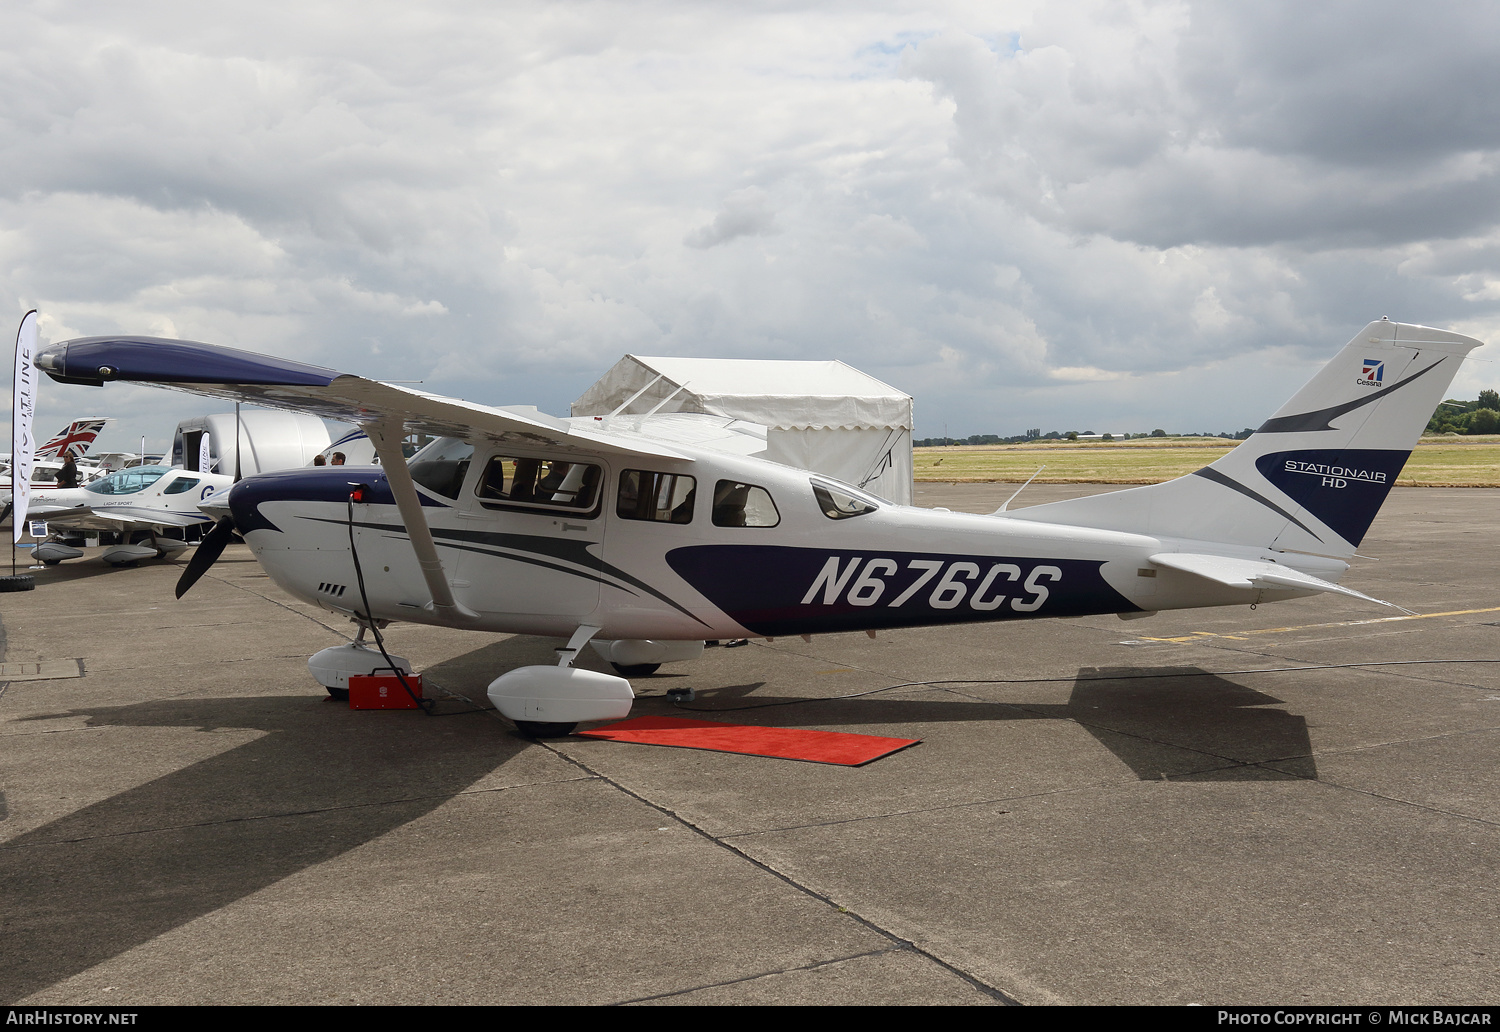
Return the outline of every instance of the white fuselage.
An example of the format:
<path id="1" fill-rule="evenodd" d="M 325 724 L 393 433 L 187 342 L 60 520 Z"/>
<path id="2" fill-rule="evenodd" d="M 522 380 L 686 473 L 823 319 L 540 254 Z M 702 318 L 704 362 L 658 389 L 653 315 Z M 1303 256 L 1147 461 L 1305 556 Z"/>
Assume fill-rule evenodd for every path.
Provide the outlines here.
<path id="1" fill-rule="evenodd" d="M 212 521 L 197 507 L 215 493 L 233 484 L 233 477 L 150 466 L 120 470 L 100 478 L 83 487 L 35 492 L 28 512 L 34 518 L 82 529 L 122 530 L 131 527 L 176 527 L 205 526 Z"/>
<path id="2" fill-rule="evenodd" d="M 827 490 L 859 493 L 814 474 L 765 461 L 683 449 L 686 459 L 625 459 L 502 444 L 480 446 L 437 491 L 423 485 L 420 454 L 411 463 L 429 526 L 456 602 L 474 615 L 474 629 L 566 636 L 582 625 L 597 625 L 601 639 L 704 639 L 843 631 L 944 623 L 1114 613 L 1275 601 L 1309 592 L 1228 587 L 1149 563 L 1151 554 L 1202 549 L 1205 543 L 893 505 L 856 496 L 857 515 L 828 516 Z M 405 529 L 378 466 L 289 471 L 245 480 L 229 496 L 236 524 L 269 574 L 288 591 L 334 612 L 442 624 Z M 539 502 L 534 494 L 506 497 L 485 486 L 486 470 L 548 468 L 592 466 L 590 495 L 564 489 Z M 646 481 L 675 487 L 671 508 L 644 509 L 635 502 Z M 1307 557 L 1307 571 L 1335 578 L 1345 564 Z M 348 503 L 350 483 L 370 485 L 366 502 Z M 1216 545 L 1215 552 L 1257 558 L 1260 550 Z M 364 601 L 351 551 L 351 531 L 364 583 Z"/>

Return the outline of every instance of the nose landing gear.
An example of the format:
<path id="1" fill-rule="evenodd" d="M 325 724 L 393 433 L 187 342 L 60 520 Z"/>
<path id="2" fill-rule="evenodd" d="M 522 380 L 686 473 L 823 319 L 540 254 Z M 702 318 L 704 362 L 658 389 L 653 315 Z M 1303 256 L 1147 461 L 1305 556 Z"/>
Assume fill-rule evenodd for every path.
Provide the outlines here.
<path id="1" fill-rule="evenodd" d="M 412 674 L 410 663 L 403 657 L 391 656 L 389 664 L 381 653 L 363 644 L 368 627 L 361 621 L 355 642 L 322 650 L 308 660 L 309 671 L 317 682 L 324 686 L 330 696 L 338 701 L 347 701 L 349 696 L 348 680 L 350 676 L 366 676 L 382 669 L 388 670 L 393 662 L 405 674 Z"/>

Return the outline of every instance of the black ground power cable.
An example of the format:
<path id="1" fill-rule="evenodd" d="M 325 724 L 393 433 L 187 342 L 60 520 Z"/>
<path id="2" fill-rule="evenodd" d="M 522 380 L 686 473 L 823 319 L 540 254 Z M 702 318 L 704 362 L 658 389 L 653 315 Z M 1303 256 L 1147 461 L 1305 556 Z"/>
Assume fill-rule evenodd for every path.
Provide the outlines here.
<path id="1" fill-rule="evenodd" d="M 399 665 L 395 664 L 384 645 L 381 633 L 373 617 L 354 537 L 353 506 L 356 500 L 363 501 L 367 485 L 350 482 L 351 489 L 347 501 L 347 528 L 351 553 L 361 600 L 364 607 L 363 619 L 371 631 L 380 653 L 416 707 L 429 716 L 434 716 L 434 701 L 416 696 Z"/>

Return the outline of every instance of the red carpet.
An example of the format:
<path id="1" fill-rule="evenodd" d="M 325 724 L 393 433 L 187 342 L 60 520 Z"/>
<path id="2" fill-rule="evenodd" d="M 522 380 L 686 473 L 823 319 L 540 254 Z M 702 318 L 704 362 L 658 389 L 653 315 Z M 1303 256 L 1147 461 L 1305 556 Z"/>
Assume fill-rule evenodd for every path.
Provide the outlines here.
<path id="1" fill-rule="evenodd" d="M 669 717 L 641 717 L 580 732 L 579 736 L 645 744 L 671 746 L 853 766 L 862 765 L 918 743 L 918 739 L 904 739 L 845 733 L 739 725 Z"/>

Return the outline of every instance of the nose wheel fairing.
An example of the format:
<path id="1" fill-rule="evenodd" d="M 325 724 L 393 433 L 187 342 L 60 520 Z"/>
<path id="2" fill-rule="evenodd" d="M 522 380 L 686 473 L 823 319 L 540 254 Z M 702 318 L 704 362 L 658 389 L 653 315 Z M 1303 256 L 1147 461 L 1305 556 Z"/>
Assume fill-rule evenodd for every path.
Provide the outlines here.
<path id="1" fill-rule="evenodd" d="M 328 648 L 313 655 L 308 661 L 309 672 L 334 698 L 347 699 L 350 676 L 368 676 L 379 670 L 389 670 L 393 662 L 405 674 L 412 674 L 411 664 L 403 657 L 392 655 L 389 663 L 382 654 L 357 642 L 347 644 Z"/>

